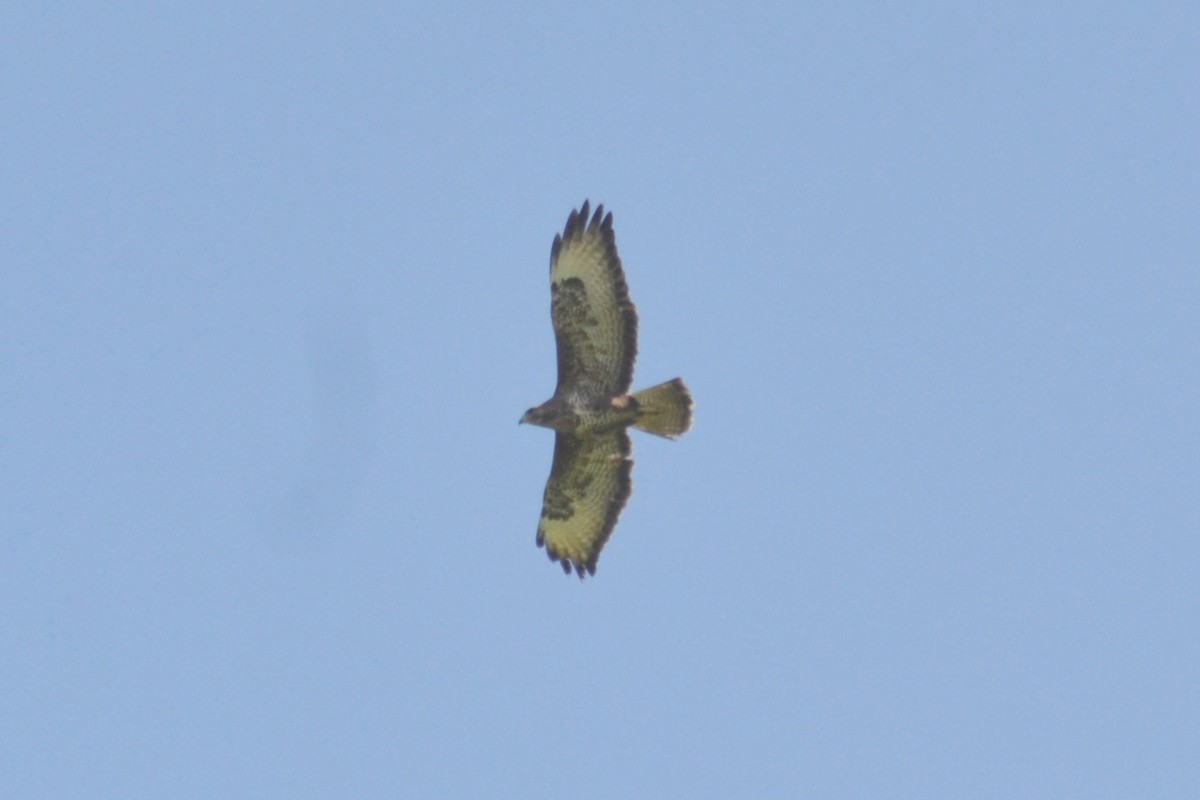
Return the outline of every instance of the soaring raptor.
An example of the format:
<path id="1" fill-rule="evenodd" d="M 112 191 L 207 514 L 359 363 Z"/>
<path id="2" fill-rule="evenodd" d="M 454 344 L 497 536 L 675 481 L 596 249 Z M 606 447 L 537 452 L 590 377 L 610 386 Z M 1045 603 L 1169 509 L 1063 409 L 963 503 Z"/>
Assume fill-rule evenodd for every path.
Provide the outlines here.
<path id="1" fill-rule="evenodd" d="M 567 573 L 594 574 L 599 555 L 631 493 L 630 426 L 671 439 L 689 430 L 692 419 L 692 400 L 681 378 L 629 394 L 636 351 L 637 313 L 629 295 L 615 242 L 611 213 L 605 215 L 601 204 L 590 218 L 587 200 L 578 211 L 571 211 L 563 233 L 554 237 L 550 260 L 551 314 L 557 348 L 558 379 L 553 398 L 526 412 L 520 421 L 556 430 L 554 457 L 543 500 L 536 542 Z"/>

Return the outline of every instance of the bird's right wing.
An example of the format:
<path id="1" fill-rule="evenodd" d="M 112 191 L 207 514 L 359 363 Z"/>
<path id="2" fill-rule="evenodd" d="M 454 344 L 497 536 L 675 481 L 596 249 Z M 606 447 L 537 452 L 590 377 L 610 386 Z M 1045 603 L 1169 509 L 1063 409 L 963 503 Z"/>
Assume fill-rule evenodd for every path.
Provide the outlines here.
<path id="1" fill-rule="evenodd" d="M 603 433 L 579 435 L 557 431 L 552 469 L 545 489 L 542 511 L 537 533 L 537 545 L 545 547 L 550 560 L 559 561 L 568 575 L 573 567 L 581 579 L 587 574 L 594 574 L 598 557 L 631 493 L 630 439 L 625 429 L 617 428 Z"/>

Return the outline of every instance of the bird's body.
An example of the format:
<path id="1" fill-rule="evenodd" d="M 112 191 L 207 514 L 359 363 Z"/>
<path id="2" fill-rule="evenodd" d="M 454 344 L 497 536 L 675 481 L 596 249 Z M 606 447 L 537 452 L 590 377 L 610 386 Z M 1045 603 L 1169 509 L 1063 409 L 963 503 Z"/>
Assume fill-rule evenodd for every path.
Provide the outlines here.
<path id="1" fill-rule="evenodd" d="M 640 411 L 638 402 L 628 394 L 607 400 L 573 396 L 554 397 L 530 411 L 528 417 L 521 421 L 553 429 L 559 432 L 581 435 L 592 435 L 606 432 L 613 429 L 623 429 L 636 422 Z"/>
<path id="2" fill-rule="evenodd" d="M 551 313 L 557 344 L 558 382 L 553 398 L 525 413 L 521 421 L 556 430 L 555 458 L 545 492 L 536 542 L 568 572 L 594 574 L 596 562 L 631 491 L 630 426 L 672 439 L 690 428 L 692 399 L 680 378 L 629 395 L 637 344 L 637 312 L 629 296 L 616 246 L 611 214 L 605 216 L 601 205 L 589 220 L 586 200 L 580 210 L 571 212 L 562 236 L 556 236 L 551 251 Z"/>

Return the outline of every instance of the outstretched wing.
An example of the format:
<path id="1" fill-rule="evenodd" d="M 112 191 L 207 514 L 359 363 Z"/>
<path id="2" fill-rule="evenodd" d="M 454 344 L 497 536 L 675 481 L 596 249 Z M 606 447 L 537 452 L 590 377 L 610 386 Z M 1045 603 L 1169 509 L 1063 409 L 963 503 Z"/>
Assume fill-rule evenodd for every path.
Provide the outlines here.
<path id="1" fill-rule="evenodd" d="M 594 574 L 598 557 L 631 493 L 630 439 L 625 429 L 619 428 L 604 433 L 579 436 L 561 432 L 556 433 L 555 451 L 551 472 L 545 489 L 543 507 L 537 533 L 537 545 L 545 547 L 551 560 L 559 561 L 567 574 L 573 567 L 582 580 L 584 573 Z"/>
<path id="2" fill-rule="evenodd" d="M 555 237 L 552 247 L 550 270 L 553 325 L 556 337 L 558 364 L 557 396 L 601 397 L 608 398 L 629 391 L 636 354 L 637 314 L 629 296 L 615 242 L 611 213 L 605 216 L 601 204 L 589 221 L 589 204 L 585 201 L 580 210 L 570 214 L 563 233 Z"/>

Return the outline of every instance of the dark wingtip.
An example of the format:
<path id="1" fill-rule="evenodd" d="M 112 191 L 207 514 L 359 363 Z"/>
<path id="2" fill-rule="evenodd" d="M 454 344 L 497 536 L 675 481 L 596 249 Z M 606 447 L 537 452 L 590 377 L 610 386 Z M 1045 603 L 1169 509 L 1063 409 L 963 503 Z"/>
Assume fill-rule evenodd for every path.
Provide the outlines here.
<path id="1" fill-rule="evenodd" d="M 588 562 L 582 563 L 561 555 L 545 544 L 544 535 L 539 527 L 537 544 L 539 548 L 545 547 L 547 556 L 549 560 L 558 564 L 566 575 L 570 575 L 574 572 L 581 581 L 589 575 L 594 576 L 596 567 L 596 559 L 594 558 Z"/>
<path id="2" fill-rule="evenodd" d="M 550 262 L 552 266 L 557 259 L 561 250 L 563 240 L 561 234 L 556 234 L 552 244 L 552 248 Z"/>
<path id="3" fill-rule="evenodd" d="M 556 258 L 563 242 L 579 235 L 583 232 L 598 229 L 608 232 L 612 229 L 612 215 L 610 211 L 606 214 L 604 204 L 597 205 L 594 212 L 591 211 L 590 201 L 585 199 L 580 208 L 571 211 L 562 234 L 556 236 L 555 244 L 552 248 L 552 260 Z"/>
<path id="4" fill-rule="evenodd" d="M 589 201 L 585 199 L 580 209 L 571 211 L 561 236 L 556 236 L 556 246 L 552 248 L 552 261 L 557 255 L 563 241 L 569 240 L 581 234 L 589 225 L 589 216 L 590 206 Z"/>

